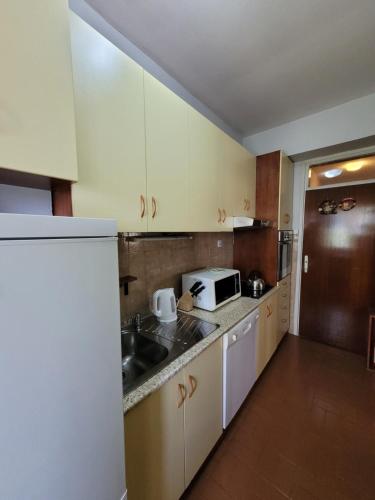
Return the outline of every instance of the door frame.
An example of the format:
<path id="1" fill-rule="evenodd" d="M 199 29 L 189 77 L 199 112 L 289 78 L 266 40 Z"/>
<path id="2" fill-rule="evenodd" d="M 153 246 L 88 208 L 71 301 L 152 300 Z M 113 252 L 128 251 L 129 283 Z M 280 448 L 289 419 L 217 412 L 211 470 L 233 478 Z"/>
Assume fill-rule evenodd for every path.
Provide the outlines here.
<path id="1" fill-rule="evenodd" d="M 369 180 L 350 183 L 340 183 L 314 188 L 308 188 L 308 174 L 310 166 L 318 164 L 339 161 L 367 155 L 375 154 L 375 146 L 346 151 L 330 155 L 314 157 L 314 158 L 294 163 L 293 211 L 293 223 L 294 243 L 296 247 L 297 254 L 291 277 L 295 300 L 292 306 L 292 313 L 290 333 L 299 336 L 300 307 L 302 272 L 304 225 L 305 206 L 306 192 L 310 190 L 332 188 L 350 185 L 375 183 L 375 180 Z"/>

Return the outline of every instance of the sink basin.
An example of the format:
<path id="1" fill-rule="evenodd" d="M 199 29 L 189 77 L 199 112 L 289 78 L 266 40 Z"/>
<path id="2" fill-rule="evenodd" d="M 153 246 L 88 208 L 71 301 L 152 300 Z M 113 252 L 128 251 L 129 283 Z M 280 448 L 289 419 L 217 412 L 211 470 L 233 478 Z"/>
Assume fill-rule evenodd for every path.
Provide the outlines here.
<path id="1" fill-rule="evenodd" d="M 132 331 L 127 331 L 121 335 L 122 351 L 122 360 L 123 386 L 125 390 L 134 383 L 134 381 L 149 371 L 163 361 L 168 355 L 168 349 L 164 346 L 154 341 L 143 336 L 139 333 Z"/>

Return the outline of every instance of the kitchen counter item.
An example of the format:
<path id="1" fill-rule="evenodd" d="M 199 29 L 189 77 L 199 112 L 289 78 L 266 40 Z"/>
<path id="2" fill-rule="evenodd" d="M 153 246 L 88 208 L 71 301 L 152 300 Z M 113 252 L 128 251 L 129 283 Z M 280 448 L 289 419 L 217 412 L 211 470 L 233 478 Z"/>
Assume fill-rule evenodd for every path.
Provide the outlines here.
<path id="1" fill-rule="evenodd" d="M 155 291 L 152 298 L 152 312 L 158 319 L 161 322 L 169 323 L 170 322 L 176 321 L 177 317 L 176 299 L 173 288 L 163 288 Z"/>
<path id="2" fill-rule="evenodd" d="M 233 269 L 215 268 L 205 268 L 182 275 L 182 288 L 184 293 L 193 290 L 192 294 L 194 297 L 194 306 L 205 310 L 212 311 L 225 304 L 241 296 L 240 283 L 240 275 L 239 271 Z M 199 287 L 196 285 L 199 281 Z"/>
<path id="3" fill-rule="evenodd" d="M 195 308 L 188 315 L 202 319 L 219 325 L 217 329 L 194 345 L 145 382 L 125 395 L 123 399 L 123 409 L 125 413 L 150 394 L 158 389 L 178 372 L 195 358 L 210 345 L 216 341 L 231 328 L 251 312 L 255 310 L 262 302 L 278 291 L 277 287 L 275 287 L 258 300 L 256 300 L 246 297 L 242 297 L 229 303 L 215 311 L 211 312 Z"/>
<path id="4" fill-rule="evenodd" d="M 251 271 L 249 274 L 246 284 L 247 288 L 253 290 L 254 292 L 257 291 L 262 291 L 265 287 L 265 282 L 262 278 L 260 272 L 256 271 Z"/>
<path id="5" fill-rule="evenodd" d="M 267 293 L 273 288 L 271 285 L 265 284 L 264 288 L 260 290 L 254 289 L 250 286 L 249 286 L 247 281 L 241 281 L 241 295 L 247 297 L 249 297 L 255 299 L 259 299 L 265 295 Z"/>

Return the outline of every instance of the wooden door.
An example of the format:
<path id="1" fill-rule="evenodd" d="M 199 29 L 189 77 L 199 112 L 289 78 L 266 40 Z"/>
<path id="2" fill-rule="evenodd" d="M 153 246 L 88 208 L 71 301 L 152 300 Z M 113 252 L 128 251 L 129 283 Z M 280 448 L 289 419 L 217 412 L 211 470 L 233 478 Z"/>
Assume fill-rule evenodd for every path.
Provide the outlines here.
<path id="1" fill-rule="evenodd" d="M 188 396 L 185 402 L 185 485 L 186 488 L 212 449 L 222 433 L 222 394 L 223 390 L 222 381 L 222 340 L 219 339 L 196 358 L 184 369 L 185 384 L 188 390 Z"/>
<path id="2" fill-rule="evenodd" d="M 44 0 L 25 1 L 21 0 L 1 0 L 0 56 L 1 64 L 0 94 L 0 165 L 4 168 L 72 181 L 77 180 L 77 165 L 74 109 L 69 24 L 69 9 L 67 0 L 54 1 Z"/>
<path id="3" fill-rule="evenodd" d="M 184 384 L 183 372 L 181 371 L 166 383 L 157 391 L 153 393 L 127 413 L 124 420 L 125 428 L 125 455 L 126 481 L 128 492 L 128 498 L 132 500 L 177 500 L 185 490 L 184 474 L 184 405 L 181 399 L 179 386 Z"/>
<path id="4" fill-rule="evenodd" d="M 375 299 L 375 183 L 345 187 L 313 190 L 306 193 L 303 256 L 308 255 L 308 272 L 302 271 L 302 282 L 299 332 L 301 336 L 364 355 L 365 355 L 368 324 L 368 307 Z M 317 209 L 324 200 L 336 200 L 353 197 L 357 205 L 350 211 L 337 210 L 337 214 L 321 215 Z"/>
<path id="5" fill-rule="evenodd" d="M 293 168 L 293 164 L 285 154 L 281 154 L 280 165 L 279 194 L 278 228 L 281 230 L 292 230 L 293 199 L 293 181 L 294 175 Z"/>
<path id="6" fill-rule="evenodd" d="M 188 107 L 186 103 L 161 83 L 145 71 L 145 101 L 146 145 L 147 187 L 148 197 L 148 231 L 181 231 L 188 227 L 189 222 L 188 203 Z"/>
<path id="7" fill-rule="evenodd" d="M 71 13 L 72 50 L 76 111 L 79 182 L 72 185 L 73 216 L 92 217 L 107 217 L 117 219 L 119 231 L 147 231 L 145 144 L 143 74 L 143 69 L 79 17 Z"/>
<path id="8" fill-rule="evenodd" d="M 221 210 L 220 182 L 219 175 L 220 171 L 219 162 L 219 143 L 220 139 L 219 130 L 212 123 L 193 108 L 189 107 L 188 113 L 189 121 L 189 183 L 188 187 L 189 203 L 189 217 L 190 221 L 189 230 L 194 231 L 218 231 L 223 230 L 223 218 Z"/>

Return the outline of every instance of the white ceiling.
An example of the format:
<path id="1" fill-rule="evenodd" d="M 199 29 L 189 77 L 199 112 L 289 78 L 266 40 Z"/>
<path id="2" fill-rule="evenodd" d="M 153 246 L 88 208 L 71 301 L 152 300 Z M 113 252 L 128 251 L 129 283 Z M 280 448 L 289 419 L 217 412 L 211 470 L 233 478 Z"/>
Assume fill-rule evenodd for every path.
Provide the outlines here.
<path id="1" fill-rule="evenodd" d="M 244 135 L 252 134 L 371 93 L 375 91 L 375 0 L 97 0 L 87 0 L 105 19 L 162 67 L 191 93 L 209 107 L 229 125 Z"/>

